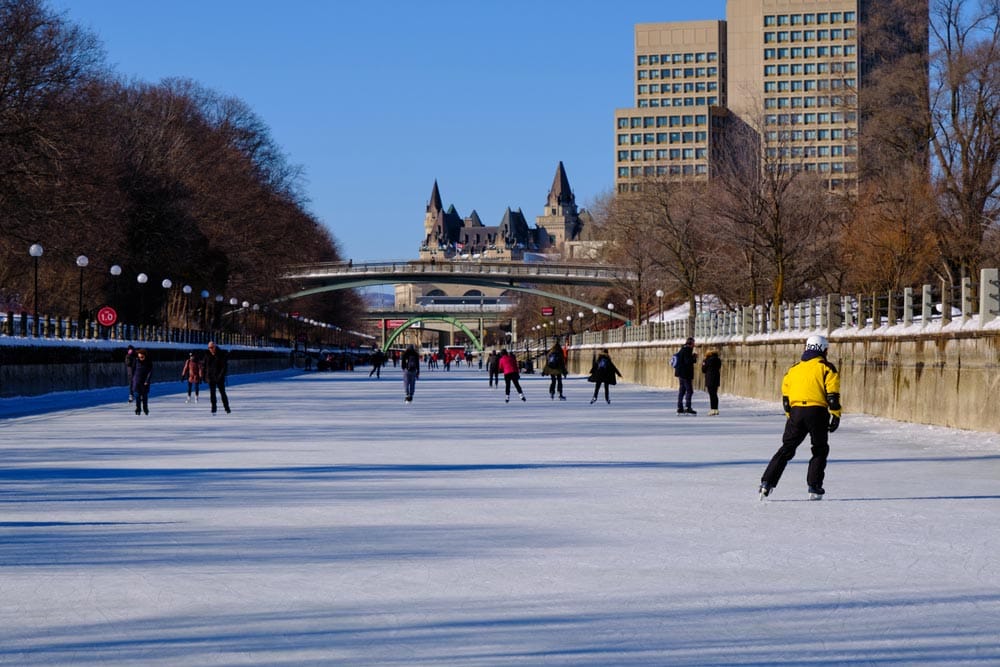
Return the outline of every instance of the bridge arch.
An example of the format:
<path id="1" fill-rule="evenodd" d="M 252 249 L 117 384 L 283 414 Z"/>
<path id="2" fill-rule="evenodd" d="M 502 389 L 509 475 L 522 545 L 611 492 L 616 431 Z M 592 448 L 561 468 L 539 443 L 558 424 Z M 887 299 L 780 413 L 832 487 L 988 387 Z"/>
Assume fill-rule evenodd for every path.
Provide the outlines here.
<path id="1" fill-rule="evenodd" d="M 484 347 L 483 343 L 475 333 L 456 318 L 448 315 L 439 315 L 429 314 L 410 318 L 402 325 L 394 330 L 392 334 L 388 337 L 382 349 L 383 352 L 387 352 L 391 347 L 395 340 L 407 329 L 423 321 L 443 321 L 459 328 L 473 343 L 476 349 L 480 352 L 484 351 Z"/>

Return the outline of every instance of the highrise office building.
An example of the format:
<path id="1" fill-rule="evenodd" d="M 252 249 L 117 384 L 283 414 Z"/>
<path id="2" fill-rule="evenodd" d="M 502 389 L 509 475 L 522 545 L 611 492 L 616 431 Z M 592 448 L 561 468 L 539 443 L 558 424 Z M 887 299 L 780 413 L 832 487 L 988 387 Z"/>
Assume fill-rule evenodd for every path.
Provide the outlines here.
<path id="1" fill-rule="evenodd" d="M 853 188 L 857 183 L 860 132 L 866 110 L 859 105 L 859 92 L 865 85 L 865 24 L 876 4 L 870 0 L 728 0 L 725 21 L 710 21 L 640 24 L 635 26 L 635 107 L 615 110 L 616 187 L 619 192 L 640 189 L 643 177 L 711 178 L 713 171 L 713 152 L 726 150 L 725 129 L 736 121 L 757 131 L 763 156 L 785 168 L 817 174 L 832 188 Z M 927 40 L 900 37 L 894 53 L 927 52 Z M 926 14 L 927 0 L 881 0 L 882 11 L 897 1 Z"/>

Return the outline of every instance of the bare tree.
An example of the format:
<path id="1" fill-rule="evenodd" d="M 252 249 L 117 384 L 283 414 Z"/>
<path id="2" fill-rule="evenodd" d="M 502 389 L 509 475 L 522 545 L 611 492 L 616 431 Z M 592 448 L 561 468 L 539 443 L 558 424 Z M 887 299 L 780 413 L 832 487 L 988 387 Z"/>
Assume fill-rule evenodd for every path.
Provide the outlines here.
<path id="1" fill-rule="evenodd" d="M 732 116 L 716 153 L 716 172 L 710 184 L 711 193 L 707 200 L 731 241 L 730 252 L 738 252 L 744 263 L 744 273 L 750 278 L 748 299 L 750 303 L 779 304 L 790 298 L 797 298 L 811 293 L 825 268 L 822 261 L 840 220 L 833 206 L 834 201 L 823 181 L 807 171 L 804 159 L 790 143 L 791 128 L 766 124 L 766 116 L 762 112 L 752 123 Z M 757 290 L 766 286 L 770 288 L 767 296 Z"/>
<path id="2" fill-rule="evenodd" d="M 1000 167 L 1000 2 L 993 0 L 974 2 L 963 0 L 934 0 L 932 22 L 931 99 L 933 168 L 940 195 L 942 214 L 937 234 L 943 277 L 953 285 L 976 270 L 983 259 L 983 244 L 986 232 L 997 223 L 999 213 Z"/>

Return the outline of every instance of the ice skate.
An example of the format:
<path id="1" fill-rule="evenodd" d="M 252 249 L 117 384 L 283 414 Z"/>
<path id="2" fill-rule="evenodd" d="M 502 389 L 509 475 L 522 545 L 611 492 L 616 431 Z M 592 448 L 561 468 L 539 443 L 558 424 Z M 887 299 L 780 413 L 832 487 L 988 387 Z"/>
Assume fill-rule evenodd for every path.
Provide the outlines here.
<path id="1" fill-rule="evenodd" d="M 761 483 L 759 489 L 759 500 L 763 501 L 768 497 L 773 489 L 774 488 L 769 486 L 765 483 Z"/>
<path id="2" fill-rule="evenodd" d="M 191 398 L 192 397 L 188 396 L 185 401 L 186 404 L 189 404 L 191 402 Z"/>
<path id="3" fill-rule="evenodd" d="M 822 500 L 825 490 L 820 487 L 815 487 L 809 486 L 807 491 L 808 491 L 809 500 Z"/>
<path id="4" fill-rule="evenodd" d="M 693 409 L 689 407 L 684 410 L 684 414 L 697 415 L 697 411 L 693 410 Z"/>

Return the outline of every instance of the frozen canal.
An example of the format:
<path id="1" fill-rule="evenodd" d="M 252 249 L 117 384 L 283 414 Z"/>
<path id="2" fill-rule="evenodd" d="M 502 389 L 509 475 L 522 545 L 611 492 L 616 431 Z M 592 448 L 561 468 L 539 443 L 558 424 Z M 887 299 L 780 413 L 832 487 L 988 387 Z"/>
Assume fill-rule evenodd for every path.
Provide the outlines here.
<path id="1" fill-rule="evenodd" d="M 180 382 L 154 390 L 150 416 L 136 417 L 121 390 L 0 401 L 0 665 L 446 665 L 1000 665 L 1000 436 L 891 422 L 849 413 L 832 439 L 825 501 L 806 501 L 804 445 L 769 502 L 759 502 L 755 490 L 764 466 L 779 444 L 783 418 L 779 404 L 723 397 L 720 416 L 708 417 L 705 394 L 695 396 L 696 417 L 675 415 L 674 393 L 628 385 L 613 387 L 611 405 L 589 403 L 592 384 L 570 378 L 566 402 L 550 401 L 542 378 L 524 379 L 528 403 L 505 403 L 480 370 L 422 372 L 413 405 L 404 406 L 399 372 L 389 368 L 378 382 L 361 369 L 354 373 L 273 374 L 230 387 L 233 414 L 210 415 L 207 402 L 185 405 Z"/>

